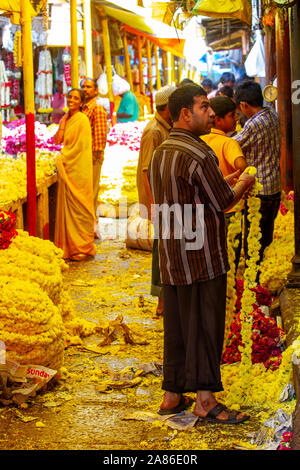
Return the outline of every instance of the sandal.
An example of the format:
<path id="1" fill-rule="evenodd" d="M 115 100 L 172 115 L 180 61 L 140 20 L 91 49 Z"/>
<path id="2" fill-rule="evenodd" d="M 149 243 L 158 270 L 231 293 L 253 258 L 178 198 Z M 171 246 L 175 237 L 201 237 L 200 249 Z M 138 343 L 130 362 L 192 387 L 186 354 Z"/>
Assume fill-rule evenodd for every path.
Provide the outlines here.
<path id="1" fill-rule="evenodd" d="M 191 406 L 193 403 L 194 405 L 194 401 L 192 398 L 182 395 L 180 396 L 180 400 L 177 406 L 173 408 L 169 409 L 159 409 L 158 412 L 159 415 L 168 415 L 177 414 L 185 410 Z"/>
<path id="2" fill-rule="evenodd" d="M 219 403 L 209 411 L 205 417 L 200 417 L 199 415 L 199 420 L 213 423 L 226 424 L 239 424 L 249 419 L 250 417 L 249 415 L 245 415 L 241 418 L 237 418 L 237 416 L 240 412 L 233 410 L 228 409 L 225 405 Z M 218 419 L 217 417 L 222 411 L 226 411 L 228 414 L 228 418 L 225 420 Z"/>

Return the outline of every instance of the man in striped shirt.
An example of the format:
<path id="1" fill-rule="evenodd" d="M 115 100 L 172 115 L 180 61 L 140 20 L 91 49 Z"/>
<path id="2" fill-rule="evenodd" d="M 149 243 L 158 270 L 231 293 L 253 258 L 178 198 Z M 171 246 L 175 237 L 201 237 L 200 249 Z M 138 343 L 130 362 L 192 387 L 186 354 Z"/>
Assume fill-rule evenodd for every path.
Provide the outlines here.
<path id="1" fill-rule="evenodd" d="M 265 248 L 273 241 L 274 222 L 279 209 L 281 196 L 281 185 L 280 162 L 281 153 L 279 117 L 275 111 L 270 107 L 263 107 L 263 97 L 260 85 L 252 81 L 244 81 L 236 88 L 234 98 L 242 113 L 248 118 L 241 132 L 233 137 L 240 145 L 242 149 L 248 165 L 256 167 L 258 181 L 262 184 L 263 188 L 258 195 L 261 201 L 261 207 L 260 211 L 262 215 L 260 222 L 260 226 L 262 234 L 261 242 L 260 259 L 261 261 Z M 247 256 L 247 235 L 249 231 L 249 222 L 247 218 L 247 207 L 246 205 L 245 218 L 245 229 L 244 242 L 245 252 Z"/>
<path id="2" fill-rule="evenodd" d="M 224 423 L 240 423 L 249 417 L 229 410 L 215 400 L 213 393 L 223 390 L 220 372 L 220 363 L 224 333 L 226 294 L 226 273 L 229 269 L 227 256 L 225 232 L 225 221 L 223 211 L 232 207 L 253 184 L 254 177 L 243 173 L 233 187 L 229 186 L 236 180 L 239 171 L 224 179 L 219 169 L 216 155 L 199 136 L 209 132 L 213 123 L 214 113 L 210 106 L 205 91 L 197 85 L 186 85 L 175 90 L 169 98 L 169 109 L 173 123 L 169 138 L 154 152 L 148 172 L 154 203 L 155 222 L 159 236 L 159 246 L 160 264 L 164 301 L 164 378 L 162 387 L 165 392 L 159 413 L 166 414 L 179 412 L 191 405 L 183 392 L 198 392 L 193 413 L 203 419 Z"/>
<path id="3" fill-rule="evenodd" d="M 97 102 L 98 89 L 96 80 L 87 78 L 83 82 L 82 86 L 85 96 L 85 102 L 81 111 L 88 116 L 91 125 L 92 133 L 93 170 L 93 183 L 94 201 L 95 211 L 96 213 L 98 197 L 101 171 L 104 159 L 104 154 L 107 138 L 107 113 L 104 107 Z M 95 230 L 95 237 L 99 237 L 98 236 Z"/>

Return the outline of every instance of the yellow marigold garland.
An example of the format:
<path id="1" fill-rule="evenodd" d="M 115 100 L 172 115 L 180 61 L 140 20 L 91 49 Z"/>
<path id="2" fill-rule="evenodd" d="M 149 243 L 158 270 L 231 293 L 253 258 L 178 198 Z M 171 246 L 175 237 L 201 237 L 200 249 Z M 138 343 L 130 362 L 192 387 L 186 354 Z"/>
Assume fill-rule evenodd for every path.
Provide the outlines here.
<path id="1" fill-rule="evenodd" d="M 252 351 L 252 327 L 251 314 L 253 310 L 252 306 L 256 300 L 256 293 L 250 290 L 255 285 L 258 268 L 257 264 L 259 257 L 260 241 L 261 235 L 259 222 L 260 222 L 261 215 L 259 211 L 260 207 L 260 200 L 256 196 L 261 187 L 256 178 L 255 183 L 247 199 L 248 207 L 248 219 L 250 223 L 250 227 L 248 237 L 248 251 L 249 259 L 246 260 L 246 266 L 244 274 L 244 289 L 241 301 L 241 314 L 242 328 L 241 332 L 242 340 L 244 346 L 241 352 L 241 360 L 238 373 L 238 376 L 244 380 L 237 380 L 238 387 L 234 383 L 228 395 L 234 394 L 235 398 L 241 404 L 246 402 L 248 388 L 251 380 L 252 366 L 252 361 L 251 357 Z M 245 170 L 250 174 L 255 175 L 257 169 L 253 167 L 249 167 Z"/>
<path id="2" fill-rule="evenodd" d="M 227 282 L 226 305 L 226 314 L 225 325 L 224 340 L 223 351 L 226 346 L 228 337 L 233 319 L 235 310 L 236 296 L 236 279 L 235 250 L 236 238 L 242 229 L 242 213 L 243 201 L 240 201 L 235 207 L 235 214 L 231 219 L 228 227 L 227 238 L 228 257 L 230 268 L 229 272 L 227 274 Z"/>
<path id="3" fill-rule="evenodd" d="M 21 36 L 21 32 L 20 30 L 15 33 L 14 41 L 13 52 L 14 60 L 16 67 L 22 67 L 22 51 Z"/>

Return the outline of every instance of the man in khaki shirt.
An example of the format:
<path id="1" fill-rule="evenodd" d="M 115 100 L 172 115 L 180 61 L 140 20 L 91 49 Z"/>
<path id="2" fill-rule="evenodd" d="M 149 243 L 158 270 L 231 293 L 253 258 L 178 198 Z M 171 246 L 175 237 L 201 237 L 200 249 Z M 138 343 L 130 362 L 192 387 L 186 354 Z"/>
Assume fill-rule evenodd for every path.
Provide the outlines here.
<path id="1" fill-rule="evenodd" d="M 147 173 L 153 153 L 169 136 L 172 125 L 168 107 L 168 98 L 177 87 L 171 86 L 166 86 L 158 90 L 155 96 L 155 101 L 156 111 L 153 119 L 147 125 L 144 130 L 141 140 L 139 157 L 137 171 L 137 185 L 139 198 L 140 214 L 142 218 L 147 219 L 151 222 L 151 206 L 153 200 Z M 159 268 L 157 240 L 156 238 L 153 243 L 152 264 L 152 273 L 151 294 L 158 297 L 157 315 L 163 315 L 163 303 L 161 295 L 161 289 Z"/>

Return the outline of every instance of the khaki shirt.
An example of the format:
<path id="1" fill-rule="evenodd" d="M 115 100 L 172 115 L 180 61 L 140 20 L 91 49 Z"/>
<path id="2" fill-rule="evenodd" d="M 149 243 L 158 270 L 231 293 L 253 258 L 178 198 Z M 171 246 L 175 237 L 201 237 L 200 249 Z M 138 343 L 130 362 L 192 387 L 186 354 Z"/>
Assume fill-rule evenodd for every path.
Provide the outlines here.
<path id="1" fill-rule="evenodd" d="M 139 204 L 146 206 L 148 213 L 146 214 L 140 207 L 141 217 L 151 219 L 150 202 L 144 185 L 143 172 L 148 170 L 152 156 L 155 150 L 169 137 L 169 133 L 171 129 L 171 125 L 166 122 L 157 111 L 153 119 L 148 123 L 143 132 L 141 140 L 137 172 L 137 185 L 139 200 Z"/>

